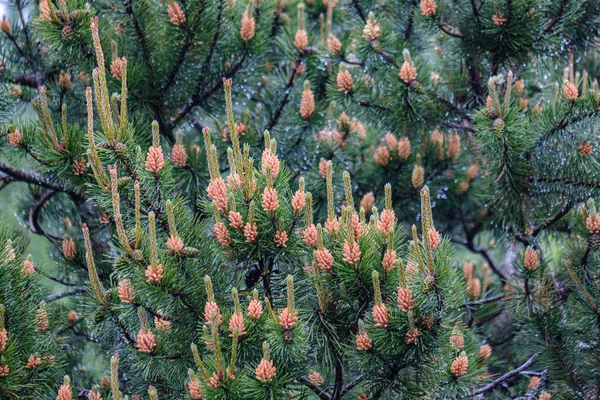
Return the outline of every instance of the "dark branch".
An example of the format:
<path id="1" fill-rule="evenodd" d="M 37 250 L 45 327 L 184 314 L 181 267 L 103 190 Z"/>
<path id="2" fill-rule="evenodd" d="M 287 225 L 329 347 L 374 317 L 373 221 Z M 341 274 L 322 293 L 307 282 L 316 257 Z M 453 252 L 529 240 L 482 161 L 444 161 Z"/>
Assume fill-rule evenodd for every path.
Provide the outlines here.
<path id="1" fill-rule="evenodd" d="M 67 297 L 80 295 L 86 292 L 87 288 L 83 287 L 79 287 L 68 291 L 57 293 L 50 295 L 46 296 L 41 300 L 45 302 L 50 302 Z"/>
<path id="2" fill-rule="evenodd" d="M 536 355 L 531 356 L 528 360 L 519 367 L 501 376 L 492 382 L 473 392 L 472 396 L 477 396 L 492 390 L 506 381 L 510 379 L 519 374 L 533 364 L 537 357 L 537 353 Z"/>
<path id="3" fill-rule="evenodd" d="M 304 377 L 299 377 L 298 376 L 297 381 L 301 383 L 310 389 L 319 399 L 324 400 L 330 400 L 330 397 L 324 391 L 324 389 L 322 389 L 315 385 L 307 379 Z"/>
<path id="4" fill-rule="evenodd" d="M 37 173 L 31 171 L 18 169 L 0 160 L 0 170 L 15 180 L 21 181 L 37 185 L 54 191 L 63 192 L 79 196 L 74 190 L 68 189 L 58 183 L 48 179 Z"/>

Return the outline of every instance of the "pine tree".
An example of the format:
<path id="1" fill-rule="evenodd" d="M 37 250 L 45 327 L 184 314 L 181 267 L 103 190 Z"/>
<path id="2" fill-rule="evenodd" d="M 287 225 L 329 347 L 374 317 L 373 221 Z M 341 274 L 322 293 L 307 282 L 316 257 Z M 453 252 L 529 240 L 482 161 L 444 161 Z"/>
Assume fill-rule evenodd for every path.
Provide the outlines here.
<path id="1" fill-rule="evenodd" d="M 19 214 L 32 233 L 49 238 L 59 268 L 48 277 L 68 285 L 63 295 L 82 294 L 81 282 L 90 281 L 93 295 L 77 306 L 86 324 L 66 325 L 65 342 L 78 349 L 77 337 L 98 340 L 105 351 L 116 353 L 123 376 L 136 378 L 121 382 L 123 392 L 143 394 L 153 384 L 150 396 L 181 397 L 186 379 L 189 393 L 219 395 L 225 388 L 240 396 L 286 397 L 290 387 L 297 396 L 398 398 L 484 395 L 586 398 L 597 392 L 597 215 L 592 198 L 598 197 L 597 165 L 598 69 L 595 60 L 599 4 L 594 1 L 537 1 L 453 2 L 441 0 L 322 2 L 131 2 L 122 4 L 105 0 L 93 3 L 41 1 L 36 7 L 16 0 L 17 18 L 2 20 L 3 62 L 0 117 L 16 112 L 2 136 L 1 186 L 17 181 L 29 182 Z M 420 199 L 430 192 L 436 219 L 435 228 Z M 239 314 L 253 298 L 253 313 L 262 307 L 261 319 Z M 37 113 L 36 121 L 18 120 L 30 102 Z M 417 218 L 424 225 L 420 236 L 410 228 Z M 213 315 L 223 318 L 221 329 L 213 331 Z M 76 377 L 77 386 L 90 388 L 90 379 Z M 489 365 L 490 379 L 482 373 L 493 346 Z M 37 172 L 17 168 L 23 161 Z M 463 262 L 462 275 L 452 266 Z M 189 342 L 199 344 L 197 357 Z"/>
<path id="2" fill-rule="evenodd" d="M 23 241 L 3 223 L 0 227 L 0 241 L 1 245 L 0 262 L 0 394 L 2 398 L 10 399 L 25 398 L 36 398 L 47 396 L 61 370 L 62 357 L 59 351 L 59 346 L 53 334 L 54 324 L 50 324 L 48 311 L 37 282 L 39 273 L 31 257 L 22 255 Z"/>

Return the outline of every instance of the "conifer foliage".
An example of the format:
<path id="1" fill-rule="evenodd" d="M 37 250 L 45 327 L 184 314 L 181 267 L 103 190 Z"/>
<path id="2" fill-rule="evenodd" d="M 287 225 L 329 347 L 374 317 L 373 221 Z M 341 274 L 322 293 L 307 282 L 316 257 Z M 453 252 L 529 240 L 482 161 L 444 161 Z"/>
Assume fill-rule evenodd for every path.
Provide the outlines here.
<path id="1" fill-rule="evenodd" d="M 47 396 L 54 387 L 62 357 L 53 333 L 54 325 L 50 323 L 49 312 L 43 300 L 38 281 L 39 272 L 37 271 L 31 256 L 23 256 L 22 249 L 25 245 L 14 232 L 3 223 L 0 227 L 1 258 L 0 273 L 0 333 L 0 397 L 5 398 L 38 398 Z"/>
<path id="2" fill-rule="evenodd" d="M 20 191 L 16 215 L 25 228 L 49 242 L 47 269 L 22 254 L 27 241 L 0 225 L 0 397 L 75 399 L 338 399 L 599 398 L 600 217 L 594 200 L 599 196 L 597 47 L 600 3 L 593 0 L 390 0 L 230 1 L 220 0 L 150 1 L 10 0 L 14 13 L 0 21 L 3 55 L 0 73 L 0 190 L 10 187 Z M 42 277 L 61 289 L 42 300 Z"/>

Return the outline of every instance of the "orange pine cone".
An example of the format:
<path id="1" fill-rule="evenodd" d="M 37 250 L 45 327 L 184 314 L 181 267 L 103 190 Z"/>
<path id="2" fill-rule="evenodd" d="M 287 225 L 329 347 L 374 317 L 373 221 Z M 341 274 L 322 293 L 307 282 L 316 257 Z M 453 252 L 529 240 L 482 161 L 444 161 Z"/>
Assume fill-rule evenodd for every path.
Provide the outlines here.
<path id="1" fill-rule="evenodd" d="M 468 368 L 469 363 L 468 359 L 466 355 L 463 355 L 459 356 L 452 362 L 450 370 L 452 374 L 456 377 L 460 377 L 466 375 Z"/>
<path id="2" fill-rule="evenodd" d="M 149 148 L 145 166 L 147 171 L 151 173 L 156 174 L 164 167 L 164 158 L 161 146 L 157 146 L 155 147 L 153 146 Z"/>
<path id="3" fill-rule="evenodd" d="M 295 326 L 296 326 L 298 318 L 297 316 L 297 312 L 291 312 L 287 307 L 282 310 L 282 311 L 279 316 L 279 323 L 281 327 L 285 329 L 289 329 Z"/>
<path id="4" fill-rule="evenodd" d="M 412 291 L 408 288 L 399 287 L 398 292 L 398 305 L 400 310 L 406 313 L 414 308 L 414 301 L 412 297 Z"/>
<path id="5" fill-rule="evenodd" d="M 262 382 L 271 382 L 276 375 L 276 369 L 272 360 L 267 360 L 263 358 L 260 362 L 255 371 L 255 375 L 258 380 Z"/>
<path id="6" fill-rule="evenodd" d="M 137 340 L 136 347 L 139 352 L 148 353 L 152 353 L 156 345 L 155 339 L 153 333 L 149 330 L 140 329 L 137 336 Z"/>

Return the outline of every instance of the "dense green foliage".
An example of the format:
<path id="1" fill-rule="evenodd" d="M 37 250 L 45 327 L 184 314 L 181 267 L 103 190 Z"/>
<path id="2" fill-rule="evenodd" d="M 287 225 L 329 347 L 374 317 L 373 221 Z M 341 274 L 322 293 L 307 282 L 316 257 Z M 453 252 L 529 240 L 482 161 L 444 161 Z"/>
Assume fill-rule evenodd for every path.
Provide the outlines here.
<path id="1" fill-rule="evenodd" d="M 270 399 L 534 398 L 594 399 L 598 397 L 600 312 L 599 269 L 600 218 L 593 199 L 599 195 L 599 149 L 598 30 L 600 3 L 594 0 L 443 0 L 261 1 L 189 0 L 178 2 L 138 1 L 12 0 L 10 17 L 1 22 L 2 67 L 0 74 L 0 189 L 21 181 L 17 218 L 28 230 L 50 242 L 47 266 L 22 276 L 24 240 L 1 228 L 0 244 L 13 239 L 16 259 L 0 247 L 1 296 L 9 339 L 0 367 L 8 365 L 11 373 L 0 377 L 1 396 L 68 399 L 78 393 L 93 400 L 148 394 L 151 398 Z M 31 354 L 64 354 L 54 367 L 22 368 Z M 51 318 L 48 333 L 36 330 L 34 320 L 38 308 L 46 307 Z M 47 278 L 61 288 L 40 303 L 40 283 Z M 95 367 L 111 363 L 111 379 Z M 61 375 L 70 375 L 57 394 Z"/>

